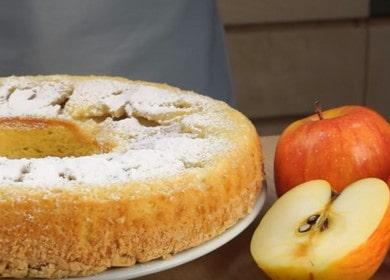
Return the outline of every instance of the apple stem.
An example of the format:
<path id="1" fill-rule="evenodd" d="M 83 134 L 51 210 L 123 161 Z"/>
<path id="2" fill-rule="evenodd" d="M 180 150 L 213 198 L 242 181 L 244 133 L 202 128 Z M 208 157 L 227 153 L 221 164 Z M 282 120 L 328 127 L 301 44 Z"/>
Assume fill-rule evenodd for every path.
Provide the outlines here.
<path id="1" fill-rule="evenodd" d="M 315 108 L 315 112 L 318 116 L 320 120 L 323 120 L 324 119 L 322 113 L 321 104 L 320 106 L 320 101 L 317 100 L 317 102 L 316 100 L 314 104 Z"/>
<path id="2" fill-rule="evenodd" d="M 339 193 L 333 190 L 331 192 L 331 199 L 332 201 L 336 199 L 338 197 Z"/>

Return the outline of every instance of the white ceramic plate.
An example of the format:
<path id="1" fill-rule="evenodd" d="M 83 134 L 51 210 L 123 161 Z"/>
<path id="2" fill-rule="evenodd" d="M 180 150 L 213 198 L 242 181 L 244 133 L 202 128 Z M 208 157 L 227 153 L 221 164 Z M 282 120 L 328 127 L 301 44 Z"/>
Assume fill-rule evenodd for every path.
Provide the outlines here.
<path id="1" fill-rule="evenodd" d="M 94 276 L 74 278 L 67 278 L 73 280 L 105 280 L 109 279 L 114 280 L 121 280 L 132 279 L 151 274 L 172 268 L 196 259 L 213 251 L 225 244 L 241 233 L 243 231 L 251 224 L 258 215 L 264 205 L 266 196 L 266 187 L 264 183 L 263 189 L 251 213 L 220 235 L 196 247 L 178 253 L 166 260 L 160 259 L 141 264 L 137 264 L 131 267 L 125 268 L 113 268 Z"/>

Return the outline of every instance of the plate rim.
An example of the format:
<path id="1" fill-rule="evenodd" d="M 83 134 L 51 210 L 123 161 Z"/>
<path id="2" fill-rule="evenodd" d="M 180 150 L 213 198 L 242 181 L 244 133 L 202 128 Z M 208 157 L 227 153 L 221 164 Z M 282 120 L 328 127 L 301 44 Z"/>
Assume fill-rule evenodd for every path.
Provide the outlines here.
<path id="1" fill-rule="evenodd" d="M 146 262 L 147 263 L 139 263 L 129 267 L 122 267 L 112 268 L 95 275 L 82 277 L 67 278 L 67 280 L 103 280 L 107 279 L 114 280 L 123 280 L 132 279 L 156 273 L 176 267 L 199 258 L 211 252 L 216 250 L 236 237 L 242 232 L 256 219 L 265 204 L 267 195 L 267 186 L 264 182 L 260 193 L 256 199 L 256 203 L 249 214 L 240 220 L 234 225 L 229 228 L 222 233 L 207 241 L 206 241 L 199 245 L 180 252 L 167 259 L 158 259 Z"/>

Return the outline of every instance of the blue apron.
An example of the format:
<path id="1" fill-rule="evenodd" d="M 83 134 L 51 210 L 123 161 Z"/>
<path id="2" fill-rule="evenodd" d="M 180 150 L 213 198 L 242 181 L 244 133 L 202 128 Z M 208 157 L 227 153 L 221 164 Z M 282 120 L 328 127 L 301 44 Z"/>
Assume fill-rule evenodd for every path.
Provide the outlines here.
<path id="1" fill-rule="evenodd" d="M 215 2 L 210 0 L 54 0 L 7 0 L 0 3 L 0 76 L 35 74 L 99 74 L 124 76 L 128 78 L 168 83 L 182 88 L 196 91 L 230 103 L 233 98 L 221 24 L 218 19 Z"/>

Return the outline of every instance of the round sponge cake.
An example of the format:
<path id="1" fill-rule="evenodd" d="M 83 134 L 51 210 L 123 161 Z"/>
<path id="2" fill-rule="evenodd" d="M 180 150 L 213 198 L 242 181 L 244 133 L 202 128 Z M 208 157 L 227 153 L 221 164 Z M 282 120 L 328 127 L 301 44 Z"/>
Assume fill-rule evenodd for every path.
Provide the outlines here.
<path id="1" fill-rule="evenodd" d="M 249 213 L 261 188 L 262 174 L 261 148 L 255 128 L 244 116 L 220 101 L 165 85 L 109 77 L 53 75 L 0 78 L 0 277 L 61 277 L 91 275 L 111 267 L 132 265 L 172 254 L 197 245 L 221 233 Z"/>

